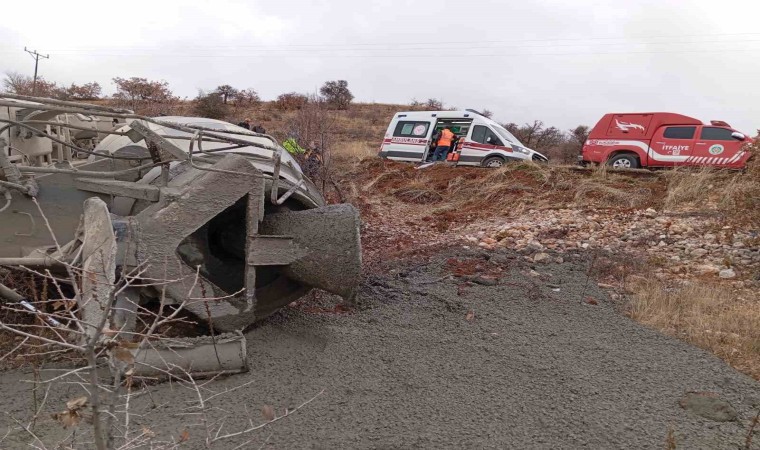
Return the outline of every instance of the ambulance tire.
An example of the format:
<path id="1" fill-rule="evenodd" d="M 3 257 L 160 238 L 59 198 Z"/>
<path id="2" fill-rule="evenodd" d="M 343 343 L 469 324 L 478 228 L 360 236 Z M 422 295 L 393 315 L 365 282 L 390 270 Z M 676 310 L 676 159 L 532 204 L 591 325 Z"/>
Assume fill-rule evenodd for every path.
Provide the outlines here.
<path id="1" fill-rule="evenodd" d="M 607 161 L 607 165 L 614 168 L 627 168 L 634 169 L 640 167 L 640 163 L 638 157 L 634 154 L 626 153 L 622 153 L 614 156 Z"/>
<path id="2" fill-rule="evenodd" d="M 498 168 L 503 167 L 506 162 L 504 158 L 500 156 L 492 156 L 487 158 L 482 162 L 482 166 L 488 168 Z"/>

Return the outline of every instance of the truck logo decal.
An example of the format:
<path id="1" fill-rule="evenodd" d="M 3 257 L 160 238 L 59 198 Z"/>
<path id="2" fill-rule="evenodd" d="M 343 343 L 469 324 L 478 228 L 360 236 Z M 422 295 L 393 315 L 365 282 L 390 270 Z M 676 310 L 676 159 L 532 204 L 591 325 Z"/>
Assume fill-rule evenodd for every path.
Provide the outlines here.
<path id="1" fill-rule="evenodd" d="M 611 146 L 618 145 L 618 141 L 614 140 L 600 140 L 593 139 L 589 140 L 588 145 L 593 146 L 593 145 L 604 146 Z"/>
<path id="2" fill-rule="evenodd" d="M 716 144 L 712 146 L 708 150 L 711 155 L 718 155 L 722 154 L 724 150 L 724 146 L 719 144 Z"/>
<path id="3" fill-rule="evenodd" d="M 673 155 L 678 156 L 682 151 L 687 152 L 689 151 L 690 147 L 687 145 L 663 145 L 663 150 L 666 151 L 672 152 Z"/>
<path id="4" fill-rule="evenodd" d="M 627 132 L 631 130 L 629 129 L 637 129 L 642 131 L 643 132 L 645 131 L 645 127 L 641 125 L 632 123 L 622 122 L 616 119 L 615 121 L 616 123 L 616 127 L 620 130 L 624 132 Z"/>

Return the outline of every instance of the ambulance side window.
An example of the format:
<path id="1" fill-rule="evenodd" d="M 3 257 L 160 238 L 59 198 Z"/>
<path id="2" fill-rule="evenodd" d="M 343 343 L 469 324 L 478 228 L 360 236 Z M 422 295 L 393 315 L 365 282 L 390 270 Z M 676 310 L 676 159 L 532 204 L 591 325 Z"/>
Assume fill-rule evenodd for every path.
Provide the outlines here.
<path id="1" fill-rule="evenodd" d="M 479 125 L 475 125 L 473 128 L 472 137 L 471 139 L 475 142 L 481 143 L 485 143 L 485 136 L 487 128 L 483 126 Z"/>
<path id="2" fill-rule="evenodd" d="M 700 139 L 705 140 L 731 141 L 736 140 L 732 137 L 733 131 L 725 128 L 712 127 L 703 127 L 700 135 Z"/>
<path id="3" fill-rule="evenodd" d="M 667 127 L 663 134 L 664 138 L 673 139 L 693 139 L 696 130 L 696 126 L 676 126 L 672 127 Z"/>
<path id="4" fill-rule="evenodd" d="M 487 144 L 499 146 L 503 146 L 501 139 L 492 131 L 487 127 L 480 125 L 474 125 L 472 135 L 472 140 L 479 143 L 483 144 Z"/>
<path id="5" fill-rule="evenodd" d="M 426 138 L 430 124 L 429 122 L 405 121 L 399 121 L 395 129 L 393 136 L 396 137 L 407 137 Z"/>

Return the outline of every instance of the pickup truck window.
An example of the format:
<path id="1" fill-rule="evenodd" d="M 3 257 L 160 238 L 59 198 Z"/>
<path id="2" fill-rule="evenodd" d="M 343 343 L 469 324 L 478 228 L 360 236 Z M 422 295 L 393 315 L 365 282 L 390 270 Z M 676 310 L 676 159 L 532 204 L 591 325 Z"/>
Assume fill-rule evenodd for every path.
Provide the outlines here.
<path id="1" fill-rule="evenodd" d="M 735 141 L 735 140 L 732 136 L 733 130 L 724 128 L 714 127 L 703 127 L 701 132 L 700 139 L 705 140 Z"/>
<path id="2" fill-rule="evenodd" d="M 426 138 L 430 124 L 429 122 L 401 121 L 397 123 L 394 133 L 393 137 L 411 137 Z"/>
<path id="3" fill-rule="evenodd" d="M 667 127 L 664 133 L 664 138 L 675 139 L 693 139 L 696 131 L 696 126 L 676 126 L 672 127 Z"/>

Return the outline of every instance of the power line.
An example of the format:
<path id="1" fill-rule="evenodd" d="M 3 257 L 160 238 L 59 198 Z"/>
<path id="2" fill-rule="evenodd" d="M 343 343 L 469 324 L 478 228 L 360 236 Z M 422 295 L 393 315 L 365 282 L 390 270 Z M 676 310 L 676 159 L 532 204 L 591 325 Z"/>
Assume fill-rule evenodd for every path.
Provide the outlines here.
<path id="1" fill-rule="evenodd" d="M 90 54 L 90 56 L 113 57 L 123 57 L 146 58 L 157 57 L 169 59 L 192 59 L 205 58 L 209 59 L 230 58 L 291 58 L 295 56 L 303 58 L 331 59 L 352 58 L 407 58 L 418 59 L 437 58 L 441 56 L 434 53 L 411 54 L 405 53 L 383 54 L 322 54 L 316 55 L 304 54 L 298 55 L 279 53 L 274 53 L 198 54 L 179 54 L 162 52 L 153 54 L 103 53 Z M 552 56 L 601 55 L 663 54 L 715 53 L 723 53 L 746 52 L 757 49 L 730 47 L 725 48 L 665 50 L 619 51 L 581 51 L 544 53 L 519 53 L 515 52 L 509 53 L 485 53 L 467 54 L 466 58 L 485 57 L 529 57 Z"/>
<path id="2" fill-rule="evenodd" d="M 517 44 L 493 46 L 479 45 L 482 43 L 457 43 L 441 44 L 433 46 L 421 46 L 424 44 L 413 44 L 401 46 L 366 48 L 347 47 L 302 49 L 294 48 L 264 48 L 253 50 L 259 54 L 281 54 L 353 52 L 377 52 L 390 51 L 399 52 L 408 51 L 441 50 L 442 46 L 466 46 L 455 48 L 449 47 L 445 50 L 469 50 L 511 48 L 517 47 L 525 49 L 544 48 L 600 47 L 631 46 L 660 46 L 664 45 L 723 44 L 760 42 L 760 39 L 741 39 L 737 40 L 702 40 L 659 42 L 643 42 L 576 44 L 524 45 Z M 145 52 L 141 49 L 132 48 L 123 50 L 119 55 L 127 55 L 142 56 L 162 54 L 169 52 L 174 55 L 182 55 L 195 50 L 202 51 L 213 51 L 213 47 L 182 46 L 181 51 L 174 49 L 147 49 L 152 51 Z M 59 52 L 68 54 L 87 53 L 93 55 L 103 55 L 96 50 L 75 50 L 63 50 Z M 247 49 L 250 47 L 242 46 L 238 49 Z M 104 53 L 109 56 L 113 53 Z"/>
<path id="3" fill-rule="evenodd" d="M 313 56 L 331 58 L 354 58 L 415 57 L 426 58 L 430 52 L 437 54 L 443 44 L 425 47 L 410 45 L 387 48 L 328 48 L 300 49 L 295 48 L 285 49 L 267 48 L 257 49 L 250 52 L 229 52 L 199 53 L 204 50 L 211 51 L 210 47 L 200 47 L 184 46 L 180 49 L 155 49 L 151 52 L 145 52 L 134 48 L 116 52 L 102 51 L 78 50 L 62 51 L 70 55 L 87 52 L 88 56 L 117 57 L 206 58 L 220 58 L 298 56 Z M 590 44 L 511 45 L 497 46 L 472 45 L 467 47 L 447 49 L 459 51 L 492 50 L 496 52 L 500 50 L 518 47 L 525 50 L 534 49 L 556 50 L 565 49 L 571 50 L 563 53 L 530 53 L 530 55 L 556 56 L 561 55 L 661 53 L 691 53 L 697 51 L 711 52 L 716 50 L 721 52 L 746 51 L 756 50 L 755 48 L 737 47 L 716 49 L 710 47 L 714 44 L 746 44 L 760 42 L 760 39 L 738 39 L 736 40 L 702 40 L 659 42 L 596 43 Z M 517 56 L 528 55 L 525 53 L 499 53 L 480 54 L 467 53 L 467 56 Z M 668 49 L 646 49 L 641 46 L 672 47 Z M 626 46 L 628 51 L 617 51 L 609 46 L 615 47 Z M 703 48 L 672 48 L 676 46 L 695 46 L 697 45 Z M 464 45 L 469 43 L 463 42 L 451 43 L 447 45 Z M 602 47 L 607 47 L 614 51 L 599 51 Z M 240 47 L 241 50 L 250 47 Z M 640 47 L 634 50 L 630 47 Z M 199 52 L 192 52 L 195 48 Z"/>
<path id="4" fill-rule="evenodd" d="M 656 35 L 621 37 L 560 38 L 524 39 L 461 41 L 393 42 L 361 43 L 347 44 L 326 43 L 306 44 L 235 44 L 199 46 L 183 46 L 183 48 L 209 49 L 228 48 L 248 48 L 271 49 L 302 48 L 322 48 L 334 49 L 340 47 L 365 47 L 388 46 L 395 49 L 400 46 L 431 45 L 435 46 L 446 45 L 504 44 L 509 44 L 531 42 L 572 42 L 595 41 L 628 40 L 628 42 L 614 43 L 603 45 L 617 45 L 638 44 L 637 39 L 668 39 L 692 37 L 709 38 L 735 36 L 759 36 L 760 32 L 747 32 L 743 33 L 688 34 L 674 35 Z M 55 51 L 89 51 L 99 47 L 77 47 L 75 48 L 60 48 Z M 130 48 L 137 50 L 148 50 L 155 49 L 155 47 L 135 47 Z M 657 42 L 640 42 L 644 44 Z M 709 41 L 693 41 L 697 42 L 711 42 Z M 718 42 L 732 42 L 730 41 L 714 41 Z"/>
<path id="5" fill-rule="evenodd" d="M 45 59 L 49 59 L 49 54 L 45 55 L 41 55 L 35 50 L 31 51 L 24 47 L 24 51 L 30 54 L 35 60 L 35 64 L 34 75 L 33 80 L 32 95 L 36 94 L 37 79 L 39 59 L 41 58 Z"/>

